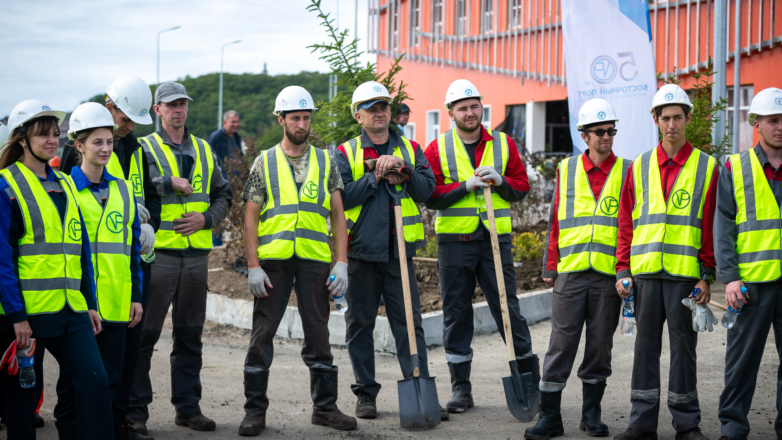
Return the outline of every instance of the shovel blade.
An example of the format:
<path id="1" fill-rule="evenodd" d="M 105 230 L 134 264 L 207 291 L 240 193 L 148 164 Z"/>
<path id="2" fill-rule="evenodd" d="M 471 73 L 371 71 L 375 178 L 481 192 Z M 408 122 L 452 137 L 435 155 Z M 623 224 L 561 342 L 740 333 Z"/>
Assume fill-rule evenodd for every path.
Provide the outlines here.
<path id="1" fill-rule="evenodd" d="M 440 407 L 434 378 L 426 377 L 414 377 L 398 381 L 398 388 L 400 419 L 401 428 L 417 431 L 432 429 L 440 424 Z"/>
<path id="2" fill-rule="evenodd" d="M 502 378 L 508 409 L 514 417 L 520 421 L 526 423 L 531 422 L 539 411 L 539 392 L 537 386 L 533 382 L 532 373 L 519 374 L 516 369 L 515 362 L 511 362 L 511 376 Z"/>

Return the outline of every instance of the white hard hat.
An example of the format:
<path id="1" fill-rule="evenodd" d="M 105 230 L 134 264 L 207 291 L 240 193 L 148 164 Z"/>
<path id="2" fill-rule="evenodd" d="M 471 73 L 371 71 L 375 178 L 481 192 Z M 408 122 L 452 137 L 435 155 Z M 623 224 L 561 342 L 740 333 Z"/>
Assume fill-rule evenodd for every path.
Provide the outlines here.
<path id="1" fill-rule="evenodd" d="M 691 110 L 693 106 L 686 92 L 679 86 L 675 84 L 666 84 L 661 87 L 654 96 L 652 106 L 650 109 L 650 113 L 654 116 L 656 108 L 663 106 L 674 104 L 684 105 L 689 106 Z"/>
<path id="2" fill-rule="evenodd" d="M 57 126 L 61 125 L 65 118 L 66 113 L 61 111 L 55 111 L 49 106 L 42 101 L 33 99 L 23 101 L 14 107 L 8 119 L 8 128 L 11 133 L 17 128 L 21 126 L 25 123 L 34 119 L 48 116 L 57 118 Z"/>
<path id="3" fill-rule="evenodd" d="M 459 79 L 451 83 L 446 93 L 445 104 L 444 103 L 446 109 L 450 109 L 450 105 L 455 102 L 460 100 L 474 98 L 481 100 L 483 97 L 473 83 L 465 79 Z"/>
<path id="4" fill-rule="evenodd" d="M 619 121 L 611 104 L 603 99 L 596 98 L 586 101 L 579 110 L 577 128 L 580 132 L 587 125 Z"/>
<path id="5" fill-rule="evenodd" d="M 772 87 L 760 91 L 752 100 L 748 116 L 748 123 L 753 126 L 756 116 L 765 116 L 778 114 L 782 114 L 782 90 L 776 87 Z"/>
<path id="6" fill-rule="evenodd" d="M 134 122 L 139 124 L 146 125 L 152 124 L 152 120 L 149 114 L 149 110 L 152 104 L 152 94 L 149 86 L 140 78 L 133 76 L 123 76 L 110 85 L 106 90 L 107 95 L 119 110 L 120 110 Z"/>
<path id="7" fill-rule="evenodd" d="M 78 106 L 73 112 L 70 117 L 68 135 L 69 139 L 74 139 L 74 134 L 80 131 L 102 127 L 114 129 L 115 125 L 111 114 L 107 108 L 95 102 L 88 102 Z"/>
<path id="8" fill-rule="evenodd" d="M 0 155 L 5 149 L 5 145 L 8 141 L 9 136 L 9 132 L 8 127 L 1 123 L 0 124 Z"/>
<path id="9" fill-rule="evenodd" d="M 305 110 L 316 111 L 312 97 L 308 91 L 302 87 L 298 86 L 288 86 L 281 91 L 278 95 L 275 102 L 274 114 L 279 115 L 284 112 L 307 111 Z"/>
<path id="10" fill-rule="evenodd" d="M 392 102 L 392 99 L 386 87 L 381 83 L 374 81 L 370 81 L 362 84 L 357 87 L 352 96 L 351 111 L 354 115 L 358 110 L 358 106 L 363 103 L 367 103 L 371 101 L 375 101 L 382 100 L 388 103 Z"/>

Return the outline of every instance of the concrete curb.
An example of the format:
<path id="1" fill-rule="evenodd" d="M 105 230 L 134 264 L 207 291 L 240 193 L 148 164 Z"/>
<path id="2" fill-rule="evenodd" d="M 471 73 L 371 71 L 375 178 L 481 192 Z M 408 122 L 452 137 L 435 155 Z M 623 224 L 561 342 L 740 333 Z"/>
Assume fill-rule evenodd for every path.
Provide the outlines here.
<path id="1" fill-rule="evenodd" d="M 253 301 L 231 299 L 222 295 L 209 293 L 207 297 L 206 319 L 221 324 L 226 324 L 245 329 L 252 329 Z M 552 289 L 545 289 L 518 295 L 521 311 L 529 325 L 551 318 L 552 296 Z M 443 311 L 422 314 L 422 321 L 427 346 L 443 345 Z M 293 339 L 303 339 L 304 335 L 300 316 L 297 308 L 288 306 L 276 334 L 278 337 Z M 395 341 L 386 317 L 377 316 L 374 332 L 375 349 L 379 352 L 396 353 Z M 473 304 L 475 334 L 488 334 L 498 330 L 491 315 L 487 301 Z M 344 315 L 331 312 L 328 325 L 330 334 L 329 342 L 333 345 L 345 346 L 345 337 L 346 327 Z"/>

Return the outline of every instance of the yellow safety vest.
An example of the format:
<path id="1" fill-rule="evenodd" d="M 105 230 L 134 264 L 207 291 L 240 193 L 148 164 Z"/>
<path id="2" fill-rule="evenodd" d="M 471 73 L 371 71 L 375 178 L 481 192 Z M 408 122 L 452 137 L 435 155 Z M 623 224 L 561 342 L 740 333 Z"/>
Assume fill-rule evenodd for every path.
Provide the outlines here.
<path id="1" fill-rule="evenodd" d="M 403 231 L 405 241 L 409 243 L 420 242 L 424 240 L 424 230 L 420 212 L 411 197 L 405 192 L 402 196 L 401 204 L 403 220 Z M 353 180 L 356 181 L 365 175 L 363 148 L 361 146 L 361 135 L 343 144 L 351 168 Z M 414 166 L 415 162 L 415 152 L 410 141 L 406 138 L 401 137 L 405 148 L 394 147 L 393 155 Z M 349 234 L 357 222 L 362 209 L 362 204 L 346 211 L 347 230 Z M 396 190 L 401 192 L 402 186 L 396 184 Z"/>
<path id="2" fill-rule="evenodd" d="M 327 153 L 310 145 L 309 150 L 309 166 L 306 178 L 299 191 L 288 162 L 282 149 L 279 145 L 263 152 L 263 170 L 267 193 L 267 201 L 260 214 L 260 220 L 258 228 L 258 259 L 263 260 L 287 260 L 295 255 L 300 258 L 330 263 L 332 258 L 329 246 L 329 235 L 327 222 L 330 212 L 330 194 L 328 190 L 328 183 L 331 167 L 331 159 Z"/>
<path id="3" fill-rule="evenodd" d="M 461 235 L 474 233 L 478 227 L 480 219 L 488 230 L 488 218 L 483 190 L 471 192 L 448 208 L 436 211 L 435 228 L 436 234 L 456 234 Z M 452 129 L 440 135 L 438 139 L 438 148 L 440 159 L 440 163 L 446 185 L 456 182 L 465 181 L 474 176 L 475 169 L 472 165 L 469 156 L 456 132 Z M 494 132 L 487 129 L 488 133 L 496 139 L 498 134 L 500 142 L 487 141 L 479 166 L 492 166 L 500 175 L 504 175 L 509 159 L 507 136 L 501 132 Z M 512 230 L 510 214 L 510 204 L 496 192 L 496 188 L 492 188 L 492 199 L 496 225 L 498 235 L 510 234 Z"/>
<path id="4" fill-rule="evenodd" d="M 123 169 L 116 154 L 113 152 L 105 169 L 114 177 L 129 181 L 132 185 L 133 192 L 136 202 L 145 206 L 145 202 L 143 188 L 143 172 L 142 167 L 141 149 L 139 148 L 132 153 L 129 175 L 125 176 Z"/>
<path id="5" fill-rule="evenodd" d="M 185 212 L 206 212 L 210 204 L 210 187 L 214 164 L 211 148 L 206 141 L 191 135 L 191 140 L 196 152 L 196 160 L 189 181 L 194 190 L 192 194 L 188 196 L 182 195 L 177 192 L 171 194 L 161 195 L 161 222 L 155 237 L 155 249 L 212 249 L 212 230 L 204 229 L 186 237 L 174 231 L 174 220 L 181 218 Z M 161 176 L 184 177 L 180 175 L 176 158 L 170 147 L 165 144 L 157 133 L 153 133 L 144 138 L 139 138 L 146 153 L 154 158 Z"/>
<path id="6" fill-rule="evenodd" d="M 780 264 L 782 256 L 782 227 L 781 210 L 753 148 L 729 157 L 733 178 L 735 199 L 737 208 L 736 223 L 738 230 L 736 249 L 741 280 L 747 282 L 770 282 L 778 280 L 782 275 Z"/>
<path id="7" fill-rule="evenodd" d="M 596 203 L 583 162 L 582 154 L 561 162 L 559 166 L 559 204 L 557 213 L 559 228 L 559 259 L 557 271 L 561 273 L 584 271 L 590 269 L 612 276 L 616 275 L 616 249 L 618 233 L 618 212 L 620 196 L 624 181 L 632 162 L 618 157 L 609 174 Z"/>
<path id="8" fill-rule="evenodd" d="M 664 199 L 656 148 L 634 159 L 633 168 L 633 175 L 635 187 L 635 207 L 632 214 L 634 231 L 631 247 L 631 270 L 633 275 L 650 274 L 664 271 L 672 275 L 691 278 L 700 278 L 700 269 L 697 257 L 702 244 L 702 219 L 706 193 L 714 175 L 716 159 L 694 148 L 679 174 L 667 202 Z"/>
<path id="9" fill-rule="evenodd" d="M 108 190 L 96 195 L 87 187 L 75 193 L 85 224 L 90 242 L 98 309 L 98 313 L 104 321 L 117 322 L 129 322 L 129 314 L 132 289 L 131 268 L 131 250 L 133 242 L 132 224 L 136 216 L 136 202 L 130 196 L 133 183 L 121 180 L 110 181 Z M 105 204 L 101 205 L 97 198 L 107 196 Z M 76 184 L 70 176 L 68 181 L 75 190 Z"/>
<path id="10" fill-rule="evenodd" d="M 39 178 L 21 162 L 16 162 L 0 172 L 8 184 L 12 193 L 8 195 L 17 200 L 24 220 L 24 234 L 18 239 L 18 250 L 19 256 L 17 262 L 19 288 L 24 300 L 27 315 L 56 313 L 64 309 L 66 302 L 74 312 L 86 312 L 88 308 L 86 301 L 80 290 L 82 274 L 81 265 L 82 243 L 82 231 L 79 210 L 73 189 L 68 183 L 64 174 L 54 170 L 57 180 L 57 184 L 67 199 L 65 218 L 61 218 L 57 208 Z M 0 307 L 0 313 L 4 314 Z"/>

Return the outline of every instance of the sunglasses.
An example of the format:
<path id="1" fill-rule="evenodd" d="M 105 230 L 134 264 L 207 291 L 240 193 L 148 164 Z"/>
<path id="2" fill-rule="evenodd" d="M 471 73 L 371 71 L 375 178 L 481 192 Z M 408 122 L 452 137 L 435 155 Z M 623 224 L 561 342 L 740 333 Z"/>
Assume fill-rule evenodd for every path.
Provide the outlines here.
<path id="1" fill-rule="evenodd" d="M 618 129 L 594 129 L 592 130 L 586 130 L 584 131 L 588 133 L 590 132 L 595 133 L 597 137 L 602 137 L 607 133 L 610 137 L 614 137 L 617 133 Z"/>

